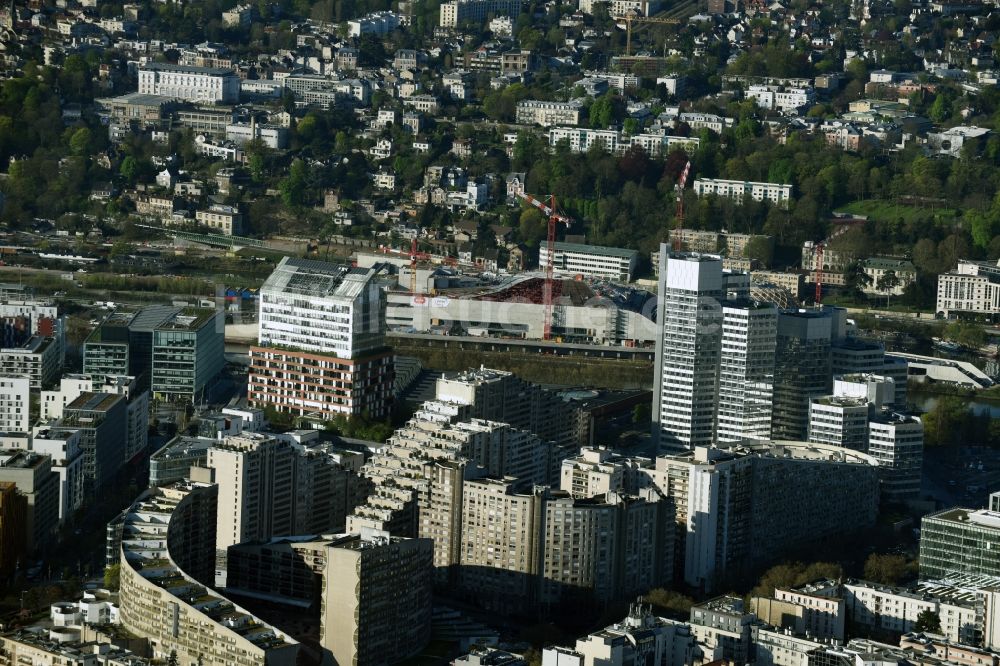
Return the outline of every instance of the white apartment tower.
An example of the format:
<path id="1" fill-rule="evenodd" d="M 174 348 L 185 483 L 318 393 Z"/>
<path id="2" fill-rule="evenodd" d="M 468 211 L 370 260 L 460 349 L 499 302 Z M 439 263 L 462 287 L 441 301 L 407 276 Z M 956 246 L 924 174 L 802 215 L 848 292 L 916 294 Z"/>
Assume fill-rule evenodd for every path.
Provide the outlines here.
<path id="1" fill-rule="evenodd" d="M 658 334 L 656 344 L 653 410 L 654 437 L 663 445 L 676 451 L 686 450 L 698 445 L 711 445 L 713 441 L 723 316 L 720 302 L 723 297 L 722 261 L 719 257 L 695 254 L 672 254 L 667 244 L 661 244 L 658 299 Z"/>
<path id="2" fill-rule="evenodd" d="M 818 443 L 839 446 L 859 451 L 866 450 L 867 428 L 869 413 L 869 403 L 865 398 L 844 396 L 825 396 L 811 401 L 810 410 L 808 441 Z"/>
<path id="3" fill-rule="evenodd" d="M 880 466 L 881 488 L 883 499 L 890 502 L 902 502 L 919 499 L 921 486 L 924 433 L 923 425 L 918 417 L 893 413 L 882 413 L 872 418 L 868 425 L 868 454 L 877 460 Z"/>
<path id="4" fill-rule="evenodd" d="M 716 437 L 719 442 L 733 442 L 748 439 L 769 439 L 771 431 L 771 415 L 774 381 L 777 310 L 772 304 L 746 302 L 727 302 L 723 304 L 722 345 L 719 371 L 718 404 L 716 423 Z"/>
<path id="5" fill-rule="evenodd" d="M 31 381 L 29 377 L 12 374 L 0 375 L 0 432 L 9 433 L 26 433 L 30 431 L 30 399 Z"/>

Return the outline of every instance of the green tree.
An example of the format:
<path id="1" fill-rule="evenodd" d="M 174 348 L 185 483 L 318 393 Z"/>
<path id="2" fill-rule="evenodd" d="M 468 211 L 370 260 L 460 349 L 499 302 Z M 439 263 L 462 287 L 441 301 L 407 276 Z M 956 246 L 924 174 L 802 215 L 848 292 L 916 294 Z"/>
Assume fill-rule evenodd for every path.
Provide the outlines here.
<path id="1" fill-rule="evenodd" d="M 752 592 L 754 596 L 772 597 L 776 588 L 786 588 L 825 578 L 832 579 L 838 579 L 843 576 L 843 572 L 839 564 L 827 562 L 815 562 L 807 565 L 800 562 L 795 562 L 776 565 L 765 572 Z"/>
<path id="2" fill-rule="evenodd" d="M 547 222 L 541 211 L 533 207 L 527 207 L 522 212 L 519 218 L 519 224 L 518 228 L 520 240 L 530 247 L 536 247 L 542 239 L 546 238 L 547 230 Z"/>
<path id="3" fill-rule="evenodd" d="M 104 584 L 105 588 L 112 591 L 116 591 L 119 589 L 120 581 L 120 564 L 116 563 L 107 567 L 104 572 Z"/>
<path id="4" fill-rule="evenodd" d="M 864 566 L 864 579 L 886 585 L 896 585 L 904 581 L 912 575 L 913 567 L 904 555 L 872 553 L 866 560 Z"/>
<path id="5" fill-rule="evenodd" d="M 652 605 L 655 611 L 661 613 L 687 616 L 693 603 L 693 599 L 678 592 L 661 588 L 656 588 L 651 590 L 644 596 L 643 600 Z"/>
<path id="6" fill-rule="evenodd" d="M 940 616 L 930 609 L 925 609 L 918 614 L 916 621 L 914 625 L 914 630 L 918 632 L 939 633 L 941 629 Z"/>
<path id="7" fill-rule="evenodd" d="M 166 662 L 166 666 L 179 666 L 179 660 L 177 655 L 176 650 L 171 650 L 171 651 Z"/>
<path id="8" fill-rule="evenodd" d="M 307 168 L 305 162 L 300 159 L 295 159 L 292 163 L 287 177 L 282 180 L 279 184 L 279 189 L 283 202 L 290 207 L 297 207 L 303 204 L 306 190 Z"/>
<path id="9" fill-rule="evenodd" d="M 69 142 L 70 149 L 73 154 L 79 156 L 85 156 L 90 154 L 92 142 L 92 134 L 89 128 L 84 127 L 76 130 L 72 135 Z"/>
<path id="10" fill-rule="evenodd" d="M 773 261 L 774 246 L 773 239 L 760 235 L 753 237 L 749 240 L 744 248 L 744 257 L 757 260 L 765 267 L 769 267 Z"/>
<path id="11" fill-rule="evenodd" d="M 130 156 L 125 157 L 119 168 L 119 172 L 128 184 L 134 184 L 138 175 L 138 163 L 134 156 L 128 155 Z"/>
<path id="12" fill-rule="evenodd" d="M 893 290 L 895 290 L 901 283 L 900 279 L 894 270 L 887 270 L 877 280 L 874 287 L 880 292 L 886 294 L 887 301 L 887 307 L 889 302 L 889 298 Z"/>

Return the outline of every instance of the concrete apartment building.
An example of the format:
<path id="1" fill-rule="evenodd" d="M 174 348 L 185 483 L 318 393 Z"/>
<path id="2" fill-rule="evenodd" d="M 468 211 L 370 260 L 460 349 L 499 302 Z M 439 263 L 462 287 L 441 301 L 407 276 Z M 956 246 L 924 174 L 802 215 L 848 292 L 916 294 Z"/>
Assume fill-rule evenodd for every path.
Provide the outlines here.
<path id="1" fill-rule="evenodd" d="M 718 386 L 718 402 L 715 427 L 717 442 L 733 442 L 748 439 L 768 439 L 771 434 L 771 415 L 774 389 L 775 357 L 778 311 L 772 304 L 743 301 L 727 301 L 722 304 L 722 331 Z"/>
<path id="2" fill-rule="evenodd" d="M 655 363 L 655 386 L 653 400 L 654 432 L 665 445 L 676 451 L 710 443 L 769 437 L 771 433 L 771 405 L 775 379 L 775 341 L 777 312 L 773 305 L 749 301 L 749 277 L 746 273 L 723 271 L 720 256 L 688 253 L 671 253 L 664 243 L 661 247 L 657 312 L 659 316 Z"/>
<path id="3" fill-rule="evenodd" d="M 815 98 L 815 91 L 810 87 L 805 88 L 763 85 L 750 85 L 747 91 L 747 97 L 754 100 L 758 107 L 770 110 L 775 110 L 794 113 L 805 107 L 813 105 Z"/>
<path id="4" fill-rule="evenodd" d="M 579 415 L 573 406 L 554 393 L 505 371 L 482 367 L 456 373 L 447 373 L 438 379 L 435 388 L 435 403 L 430 408 L 463 414 L 465 418 L 473 418 L 506 423 L 513 427 L 536 435 L 543 440 L 574 449 L 589 443 L 589 437 L 582 436 L 576 425 Z M 558 475 L 558 468 L 553 466 L 553 479 Z"/>
<path id="5" fill-rule="evenodd" d="M 964 260 L 958 262 L 957 267 L 950 272 L 939 275 L 938 280 L 936 311 L 950 318 L 962 313 L 995 315 L 1000 313 L 1000 260 L 996 263 Z"/>
<path id="6" fill-rule="evenodd" d="M 208 449 L 206 465 L 214 471 L 214 477 L 218 486 L 219 510 L 216 522 L 215 544 L 219 551 L 243 542 L 267 540 L 273 536 L 294 534 L 295 494 L 293 484 L 297 456 L 289 444 L 258 433 L 246 433 L 239 436 L 229 437 Z"/>
<path id="7" fill-rule="evenodd" d="M 66 523 L 83 505 L 85 498 L 84 469 L 84 454 L 80 444 L 82 431 L 46 426 L 39 426 L 34 429 L 31 439 L 31 450 L 38 454 L 50 457 L 52 471 L 57 475 L 59 484 L 58 518 L 61 525 Z"/>
<path id="8" fill-rule="evenodd" d="M 523 10 L 523 0 L 451 0 L 440 4 L 439 23 L 441 27 L 450 28 L 455 28 L 465 23 L 484 24 L 490 18 L 498 16 L 508 16 L 512 18 L 517 18 Z"/>
<path id="9" fill-rule="evenodd" d="M 862 452 L 867 449 L 868 422 L 870 410 L 868 399 L 860 397 L 842 396 L 831 395 L 813 399 L 810 404 L 810 413 L 808 441 L 842 447 Z"/>
<path id="10" fill-rule="evenodd" d="M 419 653 L 429 641 L 431 635 L 432 545 L 428 539 L 405 539 L 382 533 L 364 533 L 335 540 L 327 548 L 321 616 L 321 646 L 332 654 L 335 663 L 359 666 L 379 666 Z"/>
<path id="11" fill-rule="evenodd" d="M 748 199 L 756 201 L 766 201 L 784 207 L 789 205 L 792 195 L 792 184 L 787 184 L 729 180 L 719 179 L 699 178 L 694 181 L 693 189 L 697 196 L 715 196 L 734 199 L 738 202 Z"/>
<path id="12" fill-rule="evenodd" d="M 974 576 L 956 576 L 943 581 L 923 581 L 912 587 L 893 587 L 861 580 L 849 580 L 842 584 L 842 594 L 852 624 L 902 635 L 914 631 L 917 619 L 922 612 L 929 611 L 937 614 L 941 622 L 940 633 L 952 642 L 995 649 L 996 645 L 987 642 L 988 628 L 997 624 L 997 590 L 989 588 L 989 583 L 996 581 Z"/>
<path id="13" fill-rule="evenodd" d="M 650 487 L 634 495 L 612 492 L 585 498 L 574 498 L 564 492 L 527 484 L 510 477 L 467 480 L 463 487 L 459 587 L 479 604 L 496 612 L 515 613 L 538 607 L 569 603 L 603 603 L 628 598 L 669 581 L 673 572 L 673 507 Z"/>
<path id="14" fill-rule="evenodd" d="M 31 381 L 29 377 L 18 375 L 0 375 L 0 432 L 9 433 L 25 433 L 30 431 L 30 421 Z"/>
<path id="15" fill-rule="evenodd" d="M 703 656 L 703 650 L 687 624 L 668 619 L 653 616 L 648 607 L 637 603 L 630 606 L 629 614 L 625 619 L 587 636 L 577 639 L 574 648 L 552 647 L 544 649 L 542 653 L 542 666 L 583 666 L 639 664 L 667 664 L 679 666 L 687 666 L 699 663 Z"/>
<path id="16" fill-rule="evenodd" d="M 77 430 L 80 434 L 79 446 L 83 454 L 83 471 L 85 492 L 88 496 L 102 491 L 128 460 L 126 456 L 128 444 L 128 417 L 126 400 L 121 394 L 83 392 L 64 409 L 63 417 L 52 424 L 58 430 Z"/>
<path id="17" fill-rule="evenodd" d="M 582 102 L 578 100 L 571 100 L 567 102 L 561 102 L 534 100 L 523 100 L 517 103 L 516 112 L 516 123 L 527 125 L 539 125 L 543 127 L 568 126 L 575 126 L 579 124 L 583 108 Z"/>
<path id="18" fill-rule="evenodd" d="M 137 378 L 128 376 L 112 375 L 101 377 L 94 377 L 90 375 L 65 373 L 60 379 L 60 386 L 59 390 L 41 391 L 41 399 L 40 420 L 46 423 L 63 418 L 66 407 L 84 393 L 112 393 L 124 396 L 127 401 L 126 459 L 130 460 L 145 449 L 148 443 L 149 407 L 150 399 L 148 390 L 139 390 Z"/>
<path id="19" fill-rule="evenodd" d="M 348 21 L 348 34 L 352 37 L 359 37 L 364 34 L 385 35 L 394 31 L 406 22 L 406 16 L 397 13 L 386 11 L 380 11 L 371 13 L 357 19 Z"/>
<path id="20" fill-rule="evenodd" d="M 796 632 L 823 639 L 844 640 L 847 614 L 845 600 L 841 597 L 839 582 L 831 580 L 819 580 L 797 587 L 788 589 L 776 588 L 773 600 L 778 602 L 778 606 L 787 604 L 793 607 L 792 614 L 798 617 L 794 627 Z M 759 617 L 770 624 L 780 627 L 784 625 L 782 618 L 771 613 L 767 616 L 762 614 L 763 604 L 756 604 L 756 612 Z M 781 614 L 787 615 L 787 609 Z"/>
<path id="21" fill-rule="evenodd" d="M 700 139 L 696 137 L 675 136 L 667 134 L 645 134 L 627 135 L 615 129 L 593 129 L 577 127 L 552 127 L 548 133 L 549 145 L 554 148 L 565 141 L 572 153 L 585 153 L 595 146 L 599 146 L 608 153 L 621 155 L 633 147 L 642 148 L 649 156 L 662 156 L 677 148 L 689 151 L 696 149 L 700 143 Z"/>
<path id="22" fill-rule="evenodd" d="M 604 278 L 624 282 L 631 282 L 638 264 L 639 254 L 636 250 L 561 242 L 554 242 L 552 263 L 554 272 L 561 274 L 580 275 L 585 277 Z M 549 260 L 547 245 L 541 244 L 539 250 L 539 266 L 546 266 Z"/>
<path id="23" fill-rule="evenodd" d="M 647 470 L 653 467 L 652 459 L 626 457 L 604 448 L 595 448 L 585 447 L 580 450 L 581 454 L 562 460 L 559 489 L 576 498 L 586 498 L 610 492 L 624 491 L 628 492 L 652 485 Z"/>
<path id="24" fill-rule="evenodd" d="M 28 508 L 26 495 L 19 492 L 16 483 L 9 481 L 2 481 L 0 485 L 0 575 L 7 577 L 13 575 L 21 563 L 25 561 L 27 553 L 27 518 Z"/>
<path id="25" fill-rule="evenodd" d="M 298 649 L 298 643 L 210 588 L 215 559 L 215 523 L 218 499 L 216 485 L 197 482 L 188 482 L 146 491 L 121 516 L 118 550 L 120 557 L 120 623 L 125 630 L 148 640 L 154 657 L 164 661 L 174 653 L 180 666 L 295 666 Z"/>
<path id="26" fill-rule="evenodd" d="M 0 455 L 0 483 L 11 483 L 15 485 L 19 494 L 26 498 L 26 507 L 23 531 L 23 547 L 25 553 L 33 553 L 46 547 L 54 537 L 59 521 L 59 478 L 52 470 L 52 463 L 50 457 L 29 451 L 19 450 L 1 450 Z"/>
<path id="27" fill-rule="evenodd" d="M 865 454 L 836 447 L 798 442 L 753 442 L 724 448 L 699 447 L 684 454 L 658 457 L 650 476 L 660 491 L 675 503 L 678 527 L 678 560 L 683 559 L 685 583 L 710 591 L 746 567 L 762 566 L 780 556 L 784 549 L 797 547 L 874 524 L 878 508 L 879 487 L 876 461 Z"/>
<path id="28" fill-rule="evenodd" d="M 262 287 L 259 294 L 259 345 L 251 347 L 248 398 L 252 406 L 270 406 L 281 412 L 327 420 L 339 415 L 351 416 L 366 413 L 372 418 L 383 418 L 391 407 L 392 355 L 384 340 L 385 299 L 379 279 L 381 267 L 357 268 L 304 259 L 284 258 Z"/>
<path id="29" fill-rule="evenodd" d="M 883 498 L 888 501 L 901 502 L 920 499 L 924 440 L 924 427 L 919 417 L 889 412 L 883 412 L 870 419 L 868 426 L 867 452 L 879 462 Z"/>
<path id="30" fill-rule="evenodd" d="M 466 480 L 485 474 L 517 477 L 528 483 L 546 483 L 552 466 L 550 445 L 531 434 L 515 429 L 504 423 L 478 420 L 450 422 L 430 420 L 419 413 L 394 433 L 383 450 L 370 458 L 362 471 L 375 489 L 365 503 L 355 508 L 347 523 L 348 531 L 355 532 L 367 528 L 433 539 L 435 575 L 447 580 L 453 567 L 459 563 L 459 542 L 463 486 Z"/>
<path id="31" fill-rule="evenodd" d="M 194 102 L 228 104 L 233 104 L 239 102 L 240 80 L 236 73 L 227 69 L 187 66 L 168 63 L 149 62 L 140 66 L 139 71 L 138 90 L 139 94 L 154 95 L 181 99 Z"/>
<path id="32" fill-rule="evenodd" d="M 33 335 L 15 346 L 5 346 L 0 349 L 0 374 L 29 377 L 31 389 L 38 390 L 47 387 L 57 379 L 62 366 L 62 354 L 60 346 L 56 338 L 38 335 Z"/>

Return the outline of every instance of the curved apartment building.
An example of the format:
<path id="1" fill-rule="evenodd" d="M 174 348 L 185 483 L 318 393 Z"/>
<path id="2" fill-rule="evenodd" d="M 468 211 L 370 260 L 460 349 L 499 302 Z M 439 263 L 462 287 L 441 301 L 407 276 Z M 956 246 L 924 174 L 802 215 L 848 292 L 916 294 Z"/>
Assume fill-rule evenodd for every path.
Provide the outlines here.
<path id="1" fill-rule="evenodd" d="M 296 641 L 230 601 L 201 582 L 214 576 L 217 487 L 212 483 L 182 482 L 147 491 L 126 511 L 121 525 L 120 560 L 120 617 L 123 628 L 149 640 L 155 658 L 168 659 L 173 655 L 180 666 L 295 666 L 299 646 Z"/>

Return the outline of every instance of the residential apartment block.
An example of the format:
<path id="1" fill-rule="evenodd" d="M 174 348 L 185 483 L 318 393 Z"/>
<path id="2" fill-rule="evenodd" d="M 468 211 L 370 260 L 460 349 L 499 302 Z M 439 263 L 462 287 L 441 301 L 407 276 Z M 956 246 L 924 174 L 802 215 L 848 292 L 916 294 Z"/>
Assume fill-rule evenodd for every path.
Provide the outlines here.
<path id="1" fill-rule="evenodd" d="M 713 443 L 722 331 L 722 310 L 720 302 L 724 297 L 724 291 L 721 259 L 708 255 L 672 255 L 666 245 L 661 244 L 658 298 L 659 327 L 654 368 L 653 422 L 655 435 L 662 445 L 677 451 Z"/>
<path id="2" fill-rule="evenodd" d="M 440 18 L 439 23 L 441 27 L 454 28 L 466 23 L 473 23 L 482 26 L 488 19 L 498 16 L 508 16 L 515 19 L 523 10 L 523 0 L 451 0 L 440 4 Z"/>
<path id="3" fill-rule="evenodd" d="M 748 199 L 756 201 L 767 201 L 773 204 L 787 207 L 792 197 L 792 184 L 742 181 L 717 179 L 697 178 L 694 183 L 693 188 L 696 195 L 701 196 L 715 196 L 734 199 L 738 202 Z"/>
<path id="4" fill-rule="evenodd" d="M 627 249 L 562 242 L 555 242 L 553 248 L 553 270 L 559 274 L 581 275 L 585 277 L 604 278 L 624 282 L 631 282 L 638 264 L 639 255 L 638 251 Z M 541 244 L 539 250 L 539 266 L 546 266 L 549 260 L 547 245 Z"/>
<path id="5" fill-rule="evenodd" d="M 163 661 L 173 656 L 181 666 L 295 666 L 298 649 L 297 642 L 208 587 L 212 582 L 215 559 L 215 521 L 218 499 L 216 486 L 207 483 L 189 482 L 145 491 L 121 516 L 118 550 L 120 554 L 120 619 L 122 627 L 134 635 L 148 640 L 154 657 Z"/>
<path id="6" fill-rule="evenodd" d="M 701 139 L 694 137 L 675 136 L 667 134 L 642 134 L 626 135 L 617 130 L 607 129 L 594 129 L 571 127 L 554 127 L 548 131 L 549 145 L 554 148 L 564 140 L 573 153 L 585 153 L 595 146 L 600 146 L 607 152 L 613 154 L 623 154 L 633 147 L 640 147 L 648 156 L 664 156 L 676 148 L 691 151 L 697 149 Z"/>
<path id="7" fill-rule="evenodd" d="M 12 450 L 0 450 L 0 483 L 11 483 L 15 485 L 18 493 L 26 499 L 22 537 L 23 552 L 30 554 L 44 548 L 53 541 L 59 522 L 59 511 L 60 491 L 58 475 L 52 471 L 52 460 L 47 456 L 30 451 Z M 0 524 L 0 534 L 4 530 Z"/>
<path id="8" fill-rule="evenodd" d="M 0 432 L 8 433 L 15 432 L 23 433 L 30 431 L 30 397 L 31 381 L 29 377 L 21 375 L 0 375 Z"/>
<path id="9" fill-rule="evenodd" d="M 583 106 L 582 102 L 578 100 L 571 100 L 567 102 L 559 102 L 535 100 L 523 100 L 517 103 L 516 112 L 516 123 L 521 124 L 535 124 L 543 127 L 566 126 L 575 126 L 579 124 Z"/>
<path id="10" fill-rule="evenodd" d="M 657 487 L 674 502 L 677 511 L 679 556 L 683 558 L 685 583 L 711 591 L 748 567 L 762 566 L 780 557 L 785 550 L 848 534 L 860 528 L 873 525 L 878 512 L 879 486 L 876 461 L 865 454 L 835 447 L 797 442 L 759 442 L 716 448 L 700 446 L 685 454 L 658 457 L 650 476 Z"/>
<path id="11" fill-rule="evenodd" d="M 334 539 L 327 548 L 321 615 L 321 646 L 333 655 L 334 663 L 361 666 L 380 666 L 420 652 L 431 638 L 432 544 L 428 539 L 405 539 L 374 531 Z"/>

